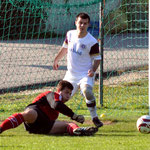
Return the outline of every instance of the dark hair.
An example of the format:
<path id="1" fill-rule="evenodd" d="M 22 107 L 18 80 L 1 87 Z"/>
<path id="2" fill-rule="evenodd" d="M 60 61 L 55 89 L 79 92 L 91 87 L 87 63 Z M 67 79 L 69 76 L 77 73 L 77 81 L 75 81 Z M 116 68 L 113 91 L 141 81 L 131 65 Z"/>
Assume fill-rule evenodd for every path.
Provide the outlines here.
<path id="1" fill-rule="evenodd" d="M 90 18 L 88 14 L 83 12 L 79 13 L 76 17 L 76 21 L 79 17 L 83 19 L 88 19 L 89 23 L 90 22 Z"/>
<path id="2" fill-rule="evenodd" d="M 71 90 L 73 90 L 73 85 L 69 82 L 65 80 L 61 80 L 58 84 L 57 86 L 57 90 L 60 91 L 61 91 L 65 88 L 67 87 L 68 88 Z"/>

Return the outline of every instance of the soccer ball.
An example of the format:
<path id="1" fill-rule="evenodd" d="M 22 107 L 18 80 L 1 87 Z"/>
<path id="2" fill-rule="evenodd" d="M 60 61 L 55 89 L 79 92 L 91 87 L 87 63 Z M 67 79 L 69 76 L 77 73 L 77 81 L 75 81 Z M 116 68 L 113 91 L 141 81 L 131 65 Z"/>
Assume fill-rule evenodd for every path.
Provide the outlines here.
<path id="1" fill-rule="evenodd" d="M 137 128 L 139 132 L 143 133 L 147 134 L 145 133 L 150 133 L 150 116 L 148 115 L 143 115 L 145 116 L 141 116 L 137 121 Z"/>

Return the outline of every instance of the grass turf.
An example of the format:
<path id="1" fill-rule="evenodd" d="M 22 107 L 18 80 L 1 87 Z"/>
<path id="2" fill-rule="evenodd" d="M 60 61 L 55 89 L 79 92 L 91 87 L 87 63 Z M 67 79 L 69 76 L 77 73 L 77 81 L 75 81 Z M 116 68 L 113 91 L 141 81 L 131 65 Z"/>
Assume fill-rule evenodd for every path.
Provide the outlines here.
<path id="1" fill-rule="evenodd" d="M 136 126 L 136 122 L 139 117 L 148 113 L 148 84 L 147 80 L 142 81 L 144 80 L 124 85 L 114 87 L 104 86 L 104 106 L 102 109 L 99 105 L 97 112 L 100 114 L 104 113 L 107 115 L 105 117 L 100 119 L 105 123 L 104 127 L 100 128 L 96 135 L 91 137 L 86 136 L 80 137 L 64 135 L 63 136 L 45 135 L 38 135 L 30 134 L 24 130 L 23 124 L 17 128 L 6 131 L 0 135 L 0 150 L 22 150 L 20 149 L 27 150 L 33 149 L 38 150 L 83 150 L 81 149 L 88 150 L 125 150 L 146 150 L 150 149 L 149 138 L 149 134 L 142 134 L 137 131 Z M 38 93 L 27 95 L 21 94 L 8 94 L 0 95 L 0 120 L 3 120 L 7 117 L 16 112 L 23 111 L 24 107 L 31 102 Z M 79 93 L 74 98 L 67 103 L 76 113 L 86 115 L 86 121 L 84 125 L 77 124 L 83 126 L 93 126 L 93 125 L 89 116 L 90 116 L 83 99 Z M 60 114 L 59 120 L 68 120 L 68 118 Z M 97 93 L 97 86 L 95 86 L 94 92 Z"/>
<path id="2" fill-rule="evenodd" d="M 135 121 L 127 121 L 129 122 L 118 121 L 117 123 L 113 123 L 105 126 L 99 129 L 95 136 L 89 136 L 91 137 L 86 136 L 80 137 L 73 136 L 73 137 L 67 135 L 61 136 L 57 136 L 49 135 L 51 136 L 43 135 L 39 135 L 29 134 L 24 130 L 23 125 L 22 125 L 15 129 L 7 131 L 0 135 L 0 148 L 1 150 L 5 149 L 7 150 L 11 149 L 15 150 L 19 149 L 28 150 L 32 149 L 41 150 L 65 150 L 97 150 L 103 149 L 106 150 L 112 150 L 110 149 L 119 150 L 132 150 L 136 149 L 137 150 L 148 150 L 150 145 L 149 142 L 149 135 L 147 134 L 142 134 L 136 131 Z"/>

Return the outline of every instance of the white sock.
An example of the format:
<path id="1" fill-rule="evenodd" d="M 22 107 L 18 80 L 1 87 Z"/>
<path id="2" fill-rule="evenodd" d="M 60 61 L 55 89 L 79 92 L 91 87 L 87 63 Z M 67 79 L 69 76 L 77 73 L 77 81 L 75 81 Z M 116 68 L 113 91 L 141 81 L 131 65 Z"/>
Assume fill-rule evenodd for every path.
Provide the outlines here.
<path id="1" fill-rule="evenodd" d="M 97 114 L 97 110 L 95 105 L 94 107 L 88 107 L 88 108 L 90 112 L 90 116 L 91 114 L 92 119 L 98 116 Z"/>

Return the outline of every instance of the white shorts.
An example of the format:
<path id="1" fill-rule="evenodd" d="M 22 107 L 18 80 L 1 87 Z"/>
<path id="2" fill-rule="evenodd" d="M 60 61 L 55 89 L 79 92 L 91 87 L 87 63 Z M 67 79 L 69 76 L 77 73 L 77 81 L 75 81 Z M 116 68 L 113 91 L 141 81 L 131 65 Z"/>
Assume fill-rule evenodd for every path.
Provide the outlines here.
<path id="1" fill-rule="evenodd" d="M 73 76 L 72 75 L 71 73 L 67 71 L 63 80 L 65 80 L 69 82 L 73 85 L 74 88 L 72 92 L 72 96 L 76 93 L 79 88 L 82 89 L 82 86 L 87 85 L 91 85 L 89 86 L 93 87 L 94 83 L 95 76 L 91 77 L 90 77 L 86 75 L 82 75 L 79 77 L 78 75 L 77 77 Z"/>

